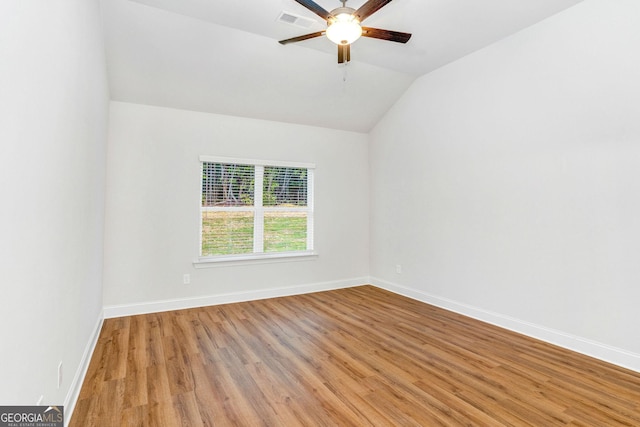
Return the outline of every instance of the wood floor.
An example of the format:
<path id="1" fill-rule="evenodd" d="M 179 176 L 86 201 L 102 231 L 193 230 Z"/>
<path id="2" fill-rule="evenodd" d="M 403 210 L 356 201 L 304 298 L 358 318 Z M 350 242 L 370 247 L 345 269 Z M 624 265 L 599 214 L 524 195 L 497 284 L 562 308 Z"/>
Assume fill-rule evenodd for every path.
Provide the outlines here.
<path id="1" fill-rule="evenodd" d="M 320 293 L 105 320 L 70 426 L 76 427 L 99 426 L 385 426 L 640 426 L 640 374 L 635 373 L 446 311 L 369 286 Z"/>

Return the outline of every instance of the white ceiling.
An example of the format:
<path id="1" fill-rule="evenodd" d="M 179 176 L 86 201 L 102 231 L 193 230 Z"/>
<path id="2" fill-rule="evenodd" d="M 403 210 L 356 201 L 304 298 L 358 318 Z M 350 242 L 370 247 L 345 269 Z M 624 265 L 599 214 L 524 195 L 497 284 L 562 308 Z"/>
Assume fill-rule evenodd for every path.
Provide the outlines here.
<path id="1" fill-rule="evenodd" d="M 544 19 L 582 0 L 394 0 L 364 21 L 366 26 L 412 33 L 413 37 L 406 45 L 375 39 L 361 38 L 352 45 L 350 63 L 346 66 L 337 64 L 337 47 L 324 37 L 282 46 L 278 40 L 322 30 L 326 27 L 321 18 L 292 0 L 102 0 L 111 96 L 113 100 L 356 131 L 368 132 L 416 78 Z M 310 29 L 280 22 L 278 18 L 283 11 L 312 20 Z M 341 5 L 339 0 L 314 0 L 328 11 Z M 346 5 L 358 9 L 366 0 L 350 0 Z"/>

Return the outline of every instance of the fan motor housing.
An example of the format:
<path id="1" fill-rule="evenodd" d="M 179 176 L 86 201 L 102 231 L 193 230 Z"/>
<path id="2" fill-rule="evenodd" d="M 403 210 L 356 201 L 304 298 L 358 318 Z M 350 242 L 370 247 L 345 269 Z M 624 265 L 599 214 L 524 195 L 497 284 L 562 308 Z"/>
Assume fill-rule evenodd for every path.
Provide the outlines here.
<path id="1" fill-rule="evenodd" d="M 335 21 L 337 19 L 338 15 L 344 14 L 352 16 L 355 21 L 359 23 L 359 22 L 355 17 L 354 13 L 355 14 L 356 10 L 352 8 L 348 7 L 344 6 L 346 7 L 341 7 L 334 9 L 330 12 L 331 17 L 330 18 L 331 21 Z"/>

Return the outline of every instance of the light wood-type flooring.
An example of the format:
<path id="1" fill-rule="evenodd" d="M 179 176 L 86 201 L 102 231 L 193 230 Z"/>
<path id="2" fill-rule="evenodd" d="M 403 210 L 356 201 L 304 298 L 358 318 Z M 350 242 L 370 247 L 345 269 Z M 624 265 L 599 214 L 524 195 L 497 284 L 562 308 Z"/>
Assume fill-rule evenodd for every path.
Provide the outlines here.
<path id="1" fill-rule="evenodd" d="M 105 320 L 71 422 L 72 427 L 105 426 L 450 426 L 640 426 L 640 374 L 630 371 L 370 286 L 352 288 L 302 295 Z"/>

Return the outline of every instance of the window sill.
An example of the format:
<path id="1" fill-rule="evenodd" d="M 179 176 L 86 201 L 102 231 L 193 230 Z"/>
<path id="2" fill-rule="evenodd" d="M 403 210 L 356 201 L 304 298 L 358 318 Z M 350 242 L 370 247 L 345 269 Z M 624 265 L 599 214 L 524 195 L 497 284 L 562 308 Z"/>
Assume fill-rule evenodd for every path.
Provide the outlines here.
<path id="1" fill-rule="evenodd" d="M 302 261 L 307 261 L 318 258 L 318 254 L 314 251 L 301 251 L 299 252 L 290 252 L 268 253 L 252 254 L 234 255 L 210 257 L 205 257 L 199 258 L 193 261 L 194 268 L 205 268 L 238 265 L 243 265 L 262 264 L 283 262 Z"/>

